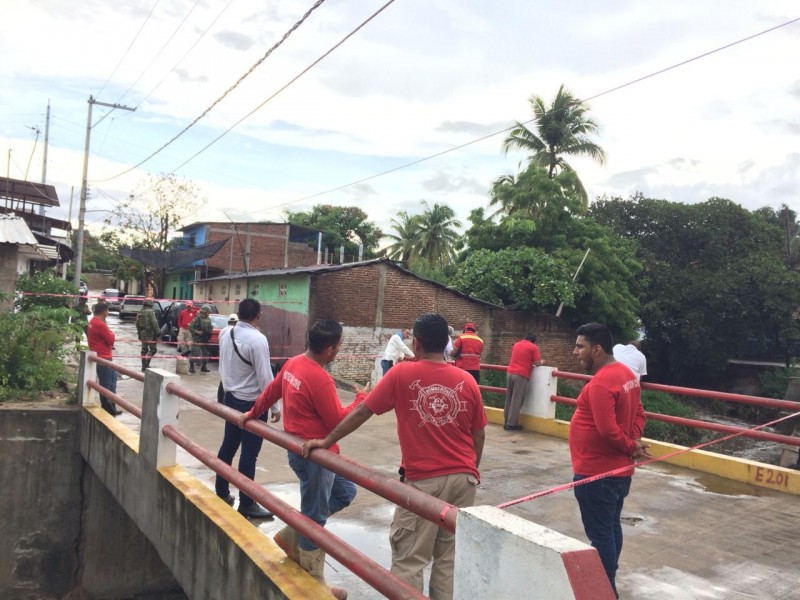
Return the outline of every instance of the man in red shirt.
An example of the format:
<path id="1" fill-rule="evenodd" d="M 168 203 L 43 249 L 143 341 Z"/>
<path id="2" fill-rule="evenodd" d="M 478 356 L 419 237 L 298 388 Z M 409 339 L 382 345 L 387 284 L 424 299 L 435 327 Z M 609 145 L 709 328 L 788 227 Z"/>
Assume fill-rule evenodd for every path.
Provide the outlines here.
<path id="1" fill-rule="evenodd" d="M 464 325 L 463 333 L 455 340 L 451 355 L 455 360 L 455 366 L 464 370 L 471 374 L 477 383 L 480 383 L 480 360 L 484 345 L 483 340 L 477 335 L 475 325 L 469 322 Z"/>
<path id="2" fill-rule="evenodd" d="M 307 351 L 287 361 L 276 378 L 260 395 L 251 410 L 240 417 L 241 426 L 249 419 L 259 417 L 279 399 L 283 398 L 284 431 L 307 440 L 325 437 L 353 410 L 365 399 L 368 387 L 357 391 L 356 400 L 347 407 L 343 407 L 337 395 L 334 381 L 324 367 L 336 358 L 342 342 L 342 326 L 334 320 L 324 319 L 315 322 L 307 332 Z M 289 464 L 300 480 L 301 513 L 324 527 L 329 516 L 348 506 L 356 495 L 356 486 L 349 480 L 303 457 L 288 451 Z M 323 584 L 325 552 L 287 525 L 275 535 L 275 542 L 293 559 Z M 332 594 L 339 599 L 347 598 L 347 591 L 331 587 Z M 339 447 L 334 445 L 330 449 L 338 454 Z"/>
<path id="3" fill-rule="evenodd" d="M 543 364 L 538 347 L 535 343 L 537 338 L 533 332 L 529 331 L 524 339 L 515 343 L 512 349 L 511 356 L 507 370 L 507 389 L 504 407 L 504 430 L 519 430 L 523 428 L 519 423 L 519 415 L 527 393 L 529 380 L 532 375 L 532 369 Z"/>
<path id="4" fill-rule="evenodd" d="M 447 321 L 439 314 L 430 313 L 418 316 L 413 329 L 413 349 L 418 361 L 403 362 L 395 366 L 383 377 L 365 400 L 323 439 L 307 441 L 302 449 L 305 457 L 316 447 L 335 447 L 336 442 L 358 428 L 374 414 L 382 414 L 394 409 L 406 483 L 458 507 L 473 506 L 479 479 L 479 466 L 485 438 L 486 417 L 477 383 L 462 370 L 445 363 L 443 353 L 447 340 Z M 454 535 L 410 511 L 397 506 L 391 528 L 392 573 L 422 592 L 424 568 L 433 560 L 429 585 L 430 599 L 435 600 L 452 599 L 455 546 Z"/>
<path id="5" fill-rule="evenodd" d="M 189 325 L 199 312 L 199 308 L 195 306 L 192 301 L 187 301 L 184 309 L 180 311 L 177 320 L 178 333 L 177 338 L 177 352 L 187 358 L 191 353 L 193 343 L 191 333 L 189 329 Z"/>
<path id="6" fill-rule="evenodd" d="M 115 340 L 115 334 L 111 331 L 106 322 L 109 311 L 109 305 L 103 302 L 98 302 L 94 307 L 93 312 L 94 316 L 90 321 L 87 328 L 87 334 L 88 346 L 90 350 L 96 352 L 98 357 L 108 360 L 112 360 L 112 351 Z M 96 364 L 97 375 L 99 384 L 111 392 L 116 393 L 117 372 L 108 366 Z M 108 398 L 101 394 L 101 405 L 106 411 L 115 416 L 122 413 Z"/>
<path id="7" fill-rule="evenodd" d="M 599 323 L 589 323 L 578 328 L 574 352 L 585 369 L 595 375 L 584 387 L 577 400 L 577 408 L 571 420 L 569 432 L 569 444 L 575 482 L 619 468 L 631 467 L 612 477 L 605 477 L 574 488 L 586 534 L 592 544 L 597 550 L 612 587 L 616 593 L 615 576 L 623 543 L 623 537 L 620 518 L 624 500 L 629 492 L 636 459 L 650 456 L 647 450 L 649 446 L 640 440 L 645 424 L 645 415 L 641 404 L 639 382 L 629 368 L 613 358 L 613 339 L 607 326 Z"/>

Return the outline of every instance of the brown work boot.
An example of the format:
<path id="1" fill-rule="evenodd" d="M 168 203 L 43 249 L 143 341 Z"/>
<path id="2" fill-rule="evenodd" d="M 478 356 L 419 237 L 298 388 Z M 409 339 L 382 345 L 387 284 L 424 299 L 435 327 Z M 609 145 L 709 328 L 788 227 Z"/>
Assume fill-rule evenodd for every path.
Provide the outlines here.
<path id="1" fill-rule="evenodd" d="M 286 554 L 291 560 L 299 563 L 299 545 L 298 534 L 293 528 L 288 525 L 286 525 L 274 535 L 273 540 Z"/>
<path id="2" fill-rule="evenodd" d="M 320 583 L 325 584 L 324 571 L 325 552 L 321 549 L 310 551 L 299 548 L 299 565 Z M 348 596 L 347 591 L 341 588 L 333 587 L 328 588 L 336 600 L 346 600 Z"/>

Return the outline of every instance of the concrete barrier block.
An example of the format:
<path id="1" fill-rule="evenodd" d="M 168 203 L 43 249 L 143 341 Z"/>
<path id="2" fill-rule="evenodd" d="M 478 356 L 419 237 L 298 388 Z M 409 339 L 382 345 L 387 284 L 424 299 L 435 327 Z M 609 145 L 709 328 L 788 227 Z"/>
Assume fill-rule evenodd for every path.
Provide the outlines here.
<path id="1" fill-rule="evenodd" d="M 457 522 L 454 598 L 458 600 L 473 598 L 491 598 L 495 600 L 543 599 L 552 600 L 614 600 L 615 596 L 596 550 L 584 543 L 492 506 L 481 506 L 460 509 Z"/>

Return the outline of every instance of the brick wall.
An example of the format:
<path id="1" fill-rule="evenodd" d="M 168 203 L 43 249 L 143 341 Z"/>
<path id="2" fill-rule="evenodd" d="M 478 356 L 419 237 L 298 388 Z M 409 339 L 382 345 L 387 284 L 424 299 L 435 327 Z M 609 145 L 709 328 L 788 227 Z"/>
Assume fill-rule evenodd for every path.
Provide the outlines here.
<path id="1" fill-rule="evenodd" d="M 219 269 L 225 272 L 243 272 L 245 263 L 243 257 L 249 256 L 249 272 L 280 268 L 284 268 L 285 264 L 287 225 L 283 224 L 251 223 L 237 224 L 238 234 L 230 224 L 217 223 L 208 225 L 206 242 L 211 243 L 230 238 L 229 242 L 214 256 L 205 260 L 209 269 Z M 290 242 L 288 246 L 288 267 L 308 266 L 316 264 L 317 253 L 302 242 Z"/>
<path id="2" fill-rule="evenodd" d="M 571 355 L 575 340 L 574 330 L 558 318 L 506 310 L 467 298 L 433 283 L 422 280 L 385 263 L 377 263 L 312 276 L 309 310 L 309 324 L 318 318 L 333 318 L 342 323 L 346 331 L 340 358 L 330 371 L 341 377 L 361 382 L 368 380 L 376 357 L 382 353 L 390 335 L 399 328 L 412 327 L 417 315 L 426 312 L 440 312 L 459 334 L 466 321 L 474 322 L 485 343 L 483 361 L 507 365 L 512 345 L 532 329 L 536 332 L 543 359 L 548 365 L 571 371 L 580 370 L 580 365 Z"/>

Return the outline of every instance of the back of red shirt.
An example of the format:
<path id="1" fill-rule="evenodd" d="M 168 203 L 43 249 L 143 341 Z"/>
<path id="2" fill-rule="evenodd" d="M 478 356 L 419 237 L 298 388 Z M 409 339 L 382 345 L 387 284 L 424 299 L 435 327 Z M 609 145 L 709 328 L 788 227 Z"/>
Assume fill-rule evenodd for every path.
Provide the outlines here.
<path id="1" fill-rule="evenodd" d="M 464 333 L 455 340 L 454 347 L 461 350 L 455 360 L 455 366 L 461 369 L 472 371 L 480 371 L 480 358 L 483 350 L 484 342 L 480 337 L 473 333 Z"/>
<path id="2" fill-rule="evenodd" d="M 88 345 L 90 350 L 96 352 L 98 357 L 110 360 L 112 359 L 112 350 L 115 340 L 115 335 L 110 329 L 105 321 L 97 317 L 95 317 L 90 320 L 87 330 L 87 337 Z"/>
<path id="3" fill-rule="evenodd" d="M 530 378 L 534 364 L 542 359 L 537 345 L 526 339 L 524 339 L 514 344 L 512 351 L 507 371 L 507 374 L 512 374 L 521 376 L 526 378 Z"/>
<path id="4" fill-rule="evenodd" d="M 456 473 L 469 473 L 479 478 L 472 432 L 483 429 L 487 422 L 479 388 L 473 377 L 452 365 L 424 360 L 416 362 L 402 362 L 391 369 L 368 395 L 365 404 L 373 413 L 382 414 L 394 408 L 397 421 L 397 430 L 406 476 L 412 481 Z"/>

